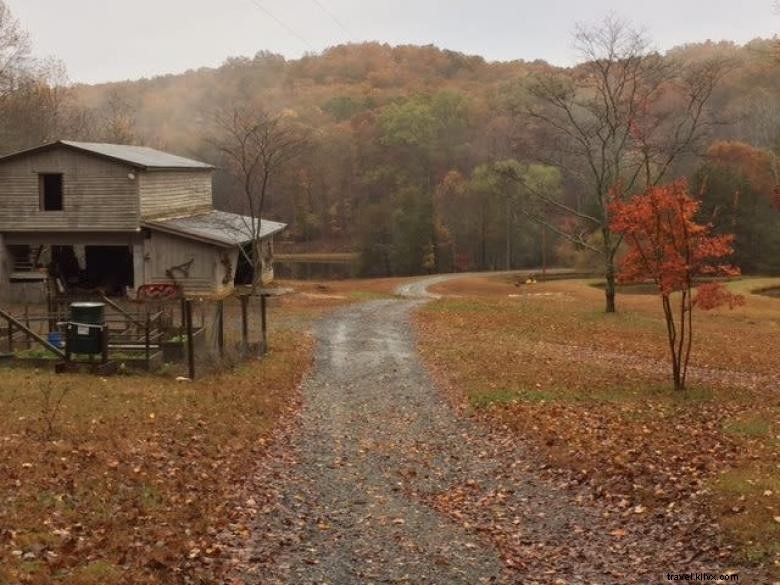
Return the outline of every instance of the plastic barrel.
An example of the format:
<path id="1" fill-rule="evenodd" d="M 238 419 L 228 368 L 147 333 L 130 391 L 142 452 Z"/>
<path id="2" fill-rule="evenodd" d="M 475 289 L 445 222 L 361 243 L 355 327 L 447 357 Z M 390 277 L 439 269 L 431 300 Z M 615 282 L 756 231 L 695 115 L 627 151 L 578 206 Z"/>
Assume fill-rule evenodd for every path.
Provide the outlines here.
<path id="1" fill-rule="evenodd" d="M 70 304 L 70 320 L 71 324 L 68 328 L 68 345 L 70 353 L 94 355 L 102 353 L 102 327 L 89 327 L 89 325 L 105 326 L 105 304 L 96 302 L 81 302 Z"/>

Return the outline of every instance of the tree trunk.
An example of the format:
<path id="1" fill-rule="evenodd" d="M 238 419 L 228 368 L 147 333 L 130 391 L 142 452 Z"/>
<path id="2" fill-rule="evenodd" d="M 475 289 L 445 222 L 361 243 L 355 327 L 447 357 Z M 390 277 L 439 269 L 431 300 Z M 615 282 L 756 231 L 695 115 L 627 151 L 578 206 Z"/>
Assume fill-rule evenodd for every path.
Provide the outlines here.
<path id="1" fill-rule="evenodd" d="M 616 251 L 613 247 L 612 242 L 612 233 L 608 226 L 602 227 L 603 247 L 603 251 L 605 263 L 605 298 L 606 302 L 605 313 L 616 313 L 616 283 L 617 273 L 615 263 L 615 257 Z"/>
<path id="2" fill-rule="evenodd" d="M 511 236 L 512 232 L 511 209 L 511 202 L 509 197 L 506 198 L 505 221 L 505 268 L 507 271 L 512 269 L 512 257 Z"/>
<path id="3" fill-rule="evenodd" d="M 605 311 L 608 313 L 616 313 L 616 278 L 614 262 L 610 261 L 607 266 L 605 277 L 605 294 L 606 306 Z"/>

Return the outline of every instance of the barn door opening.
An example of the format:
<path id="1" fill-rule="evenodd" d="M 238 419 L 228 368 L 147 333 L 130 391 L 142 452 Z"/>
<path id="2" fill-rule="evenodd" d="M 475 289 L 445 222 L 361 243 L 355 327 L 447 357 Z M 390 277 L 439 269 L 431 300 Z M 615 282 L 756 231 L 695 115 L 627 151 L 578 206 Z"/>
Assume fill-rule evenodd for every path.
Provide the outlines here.
<path id="1" fill-rule="evenodd" d="M 132 248 L 128 246 L 85 246 L 85 257 L 84 284 L 87 288 L 100 289 L 109 295 L 124 296 L 126 289 L 134 287 L 134 272 Z"/>

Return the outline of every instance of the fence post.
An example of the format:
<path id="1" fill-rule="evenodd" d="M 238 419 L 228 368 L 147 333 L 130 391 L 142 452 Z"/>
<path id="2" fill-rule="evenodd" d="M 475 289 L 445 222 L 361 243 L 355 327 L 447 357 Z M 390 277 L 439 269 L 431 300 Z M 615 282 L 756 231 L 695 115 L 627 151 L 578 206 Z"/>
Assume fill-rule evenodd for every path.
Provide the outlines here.
<path id="1" fill-rule="evenodd" d="M 182 297 L 180 304 L 180 325 L 179 329 L 180 337 L 184 337 L 186 330 L 186 299 Z"/>
<path id="2" fill-rule="evenodd" d="M 267 344 L 268 339 L 267 336 L 267 299 L 265 295 L 261 295 L 261 311 L 262 333 L 262 342 L 261 355 L 266 354 L 268 349 Z"/>
<path id="3" fill-rule="evenodd" d="M 24 313 L 25 325 L 29 330 L 30 328 L 29 304 L 26 301 L 24 307 Z M 30 337 L 26 335 L 26 347 L 28 350 L 32 348 L 32 343 Z"/>
<path id="4" fill-rule="evenodd" d="M 248 351 L 248 305 L 249 297 L 246 295 L 241 295 L 240 298 L 241 303 L 242 325 L 242 346 L 244 352 Z"/>
<path id="5" fill-rule="evenodd" d="M 151 346 L 150 348 L 151 340 L 151 318 L 149 313 L 147 310 L 146 317 L 145 340 L 145 350 L 146 370 L 149 372 L 150 368 Z"/>
<path id="6" fill-rule="evenodd" d="M 9 354 L 14 352 L 13 343 L 13 325 L 9 320 L 8 325 L 8 350 Z"/>
<path id="7" fill-rule="evenodd" d="M 220 300 L 218 303 L 218 323 L 217 338 L 219 354 L 220 358 L 224 358 L 224 301 Z"/>
<path id="8" fill-rule="evenodd" d="M 101 331 L 101 362 L 104 364 L 108 363 L 109 357 L 109 328 L 107 322 L 103 327 Z"/>
<path id="9" fill-rule="evenodd" d="M 46 299 L 48 319 L 48 324 L 49 332 L 55 331 L 59 314 L 52 316 L 55 312 L 58 313 L 58 308 L 53 297 L 54 295 L 54 291 L 52 291 L 52 286 L 56 286 L 56 284 L 52 284 L 51 278 L 47 282 Z"/>
<path id="10" fill-rule="evenodd" d="M 66 336 L 65 343 L 65 361 L 70 362 L 72 358 L 72 349 L 70 341 L 72 338 L 72 328 L 73 326 L 70 322 L 65 325 Z"/>
<path id="11" fill-rule="evenodd" d="M 184 301 L 187 340 L 188 356 L 188 371 L 190 380 L 194 380 L 195 378 L 194 344 L 193 335 L 192 312 L 192 301 L 188 299 Z"/>

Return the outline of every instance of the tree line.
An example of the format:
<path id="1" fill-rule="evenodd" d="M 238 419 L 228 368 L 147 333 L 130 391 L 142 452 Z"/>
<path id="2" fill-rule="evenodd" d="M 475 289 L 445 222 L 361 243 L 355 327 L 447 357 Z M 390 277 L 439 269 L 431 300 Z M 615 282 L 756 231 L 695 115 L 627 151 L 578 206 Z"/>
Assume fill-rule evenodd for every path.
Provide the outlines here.
<path id="1" fill-rule="evenodd" d="M 576 30 L 573 36 L 581 62 L 572 68 L 556 68 L 542 61 L 494 62 L 434 47 L 392 46 L 370 43 L 340 46 L 293 61 L 264 51 L 251 58 L 230 58 L 221 67 L 134 81 L 88 86 L 67 84 L 61 64 L 33 59 L 22 28 L 4 6 L 0 16 L 0 114 L 3 120 L 0 150 L 7 152 L 63 137 L 144 144 L 208 160 L 222 168 L 214 187 L 218 206 L 242 212 L 252 205 L 235 171 L 235 148 L 227 148 L 231 119 L 266 120 L 283 136 L 296 135 L 295 157 L 288 157 L 263 184 L 262 215 L 291 224 L 284 245 L 290 251 L 359 251 L 364 275 L 395 275 L 457 270 L 528 267 L 556 261 L 600 271 L 607 281 L 607 307 L 612 308 L 617 259 L 623 254 L 623 238 L 610 229 L 610 204 L 677 177 L 689 177 L 692 191 L 701 198 L 700 220 L 712 223 L 716 232 L 736 234 L 734 261 L 746 271 L 780 273 L 780 242 L 776 156 L 780 149 L 780 71 L 773 40 L 755 40 L 742 47 L 728 42 L 685 45 L 662 54 L 652 49 L 650 39 L 615 17 Z"/>

